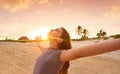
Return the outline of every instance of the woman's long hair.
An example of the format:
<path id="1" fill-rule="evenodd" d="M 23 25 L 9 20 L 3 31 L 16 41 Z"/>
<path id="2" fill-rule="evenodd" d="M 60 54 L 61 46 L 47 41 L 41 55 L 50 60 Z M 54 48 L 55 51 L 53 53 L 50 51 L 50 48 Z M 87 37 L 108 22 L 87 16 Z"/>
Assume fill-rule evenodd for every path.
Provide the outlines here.
<path id="1" fill-rule="evenodd" d="M 71 43 L 71 41 L 69 33 L 63 28 L 62 29 L 63 31 L 61 37 L 63 40 L 63 42 L 59 44 L 59 49 L 63 50 L 67 50 L 71 48 L 72 48 Z M 68 73 L 68 69 L 70 65 L 69 61 L 67 62 L 65 62 L 65 63 L 61 69 L 60 68 L 59 74 L 67 74 Z"/>

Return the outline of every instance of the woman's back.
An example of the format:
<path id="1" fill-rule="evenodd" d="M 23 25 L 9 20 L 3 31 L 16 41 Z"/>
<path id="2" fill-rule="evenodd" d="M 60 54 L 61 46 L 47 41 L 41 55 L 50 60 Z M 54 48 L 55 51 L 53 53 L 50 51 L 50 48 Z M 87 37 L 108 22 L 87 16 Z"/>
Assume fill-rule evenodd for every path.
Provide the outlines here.
<path id="1" fill-rule="evenodd" d="M 58 74 L 58 73 L 60 69 L 63 65 L 64 63 L 60 61 L 60 58 L 61 50 L 47 49 L 43 52 L 45 53 L 42 53 L 42 54 L 37 60 L 35 65 L 34 72 L 33 74 Z"/>

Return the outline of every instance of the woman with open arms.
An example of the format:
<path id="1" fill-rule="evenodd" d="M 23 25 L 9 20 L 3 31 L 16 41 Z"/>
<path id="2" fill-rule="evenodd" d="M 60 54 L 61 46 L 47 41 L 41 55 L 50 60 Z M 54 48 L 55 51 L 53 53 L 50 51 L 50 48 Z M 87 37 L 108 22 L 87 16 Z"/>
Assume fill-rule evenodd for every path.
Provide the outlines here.
<path id="1" fill-rule="evenodd" d="M 48 38 L 50 42 L 49 48 L 44 48 L 43 46 L 39 45 L 38 46 L 43 53 L 42 54 L 40 57 L 38 57 L 37 61 L 36 61 L 33 74 L 67 74 L 68 72 L 69 65 L 69 61 L 84 57 L 91 56 L 99 54 L 108 52 L 118 50 L 120 49 L 120 39 L 105 41 L 99 43 L 93 44 L 87 46 L 81 47 L 72 48 L 71 45 L 70 37 L 68 32 L 62 27 L 60 28 L 58 28 L 54 30 L 51 30 L 48 34 Z"/>

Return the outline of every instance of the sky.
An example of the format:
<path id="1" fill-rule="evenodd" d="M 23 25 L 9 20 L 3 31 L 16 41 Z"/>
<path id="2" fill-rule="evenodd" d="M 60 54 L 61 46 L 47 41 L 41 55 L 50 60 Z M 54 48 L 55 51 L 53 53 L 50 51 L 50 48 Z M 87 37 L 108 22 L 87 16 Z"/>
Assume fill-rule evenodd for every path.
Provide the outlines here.
<path id="1" fill-rule="evenodd" d="M 71 38 L 79 38 L 79 37 L 76 33 L 77 26 L 79 25 L 88 30 L 89 32 L 89 37 L 94 37 L 101 29 L 105 31 L 106 31 L 108 36 L 111 35 L 120 34 L 120 29 L 119 31 L 120 25 L 120 0 L 0 0 L 0 39 L 5 39 L 5 37 L 7 37 L 13 39 L 17 39 L 22 36 L 27 36 L 31 39 L 34 39 L 34 37 L 40 35 L 44 38 L 46 37 L 48 32 L 52 29 L 63 27 L 67 29 L 67 30 L 70 34 Z"/>

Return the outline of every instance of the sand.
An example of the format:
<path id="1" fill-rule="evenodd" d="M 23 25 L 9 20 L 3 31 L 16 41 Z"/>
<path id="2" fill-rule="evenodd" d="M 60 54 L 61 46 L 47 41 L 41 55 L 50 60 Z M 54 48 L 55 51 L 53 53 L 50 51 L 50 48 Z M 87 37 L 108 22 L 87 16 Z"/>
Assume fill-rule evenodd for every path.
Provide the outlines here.
<path id="1" fill-rule="evenodd" d="M 33 43 L 23 43 L 7 42 L 0 42 L 0 74 L 32 74 L 33 72 L 34 65 L 35 61 L 40 54 L 41 56 L 41 53 L 39 49 L 40 48 L 37 48 L 36 44 L 32 42 Z M 120 50 L 119 50 L 117 51 L 116 51 L 99 55 L 89 57 L 81 58 L 74 60 L 70 62 L 71 66 L 70 64 L 69 73 L 67 74 L 120 74 Z M 95 41 L 76 41 L 72 42 L 73 48 L 77 47 L 84 46 L 98 42 L 98 41 L 93 40 Z M 48 46 L 48 43 L 42 43 L 46 46 Z"/>

